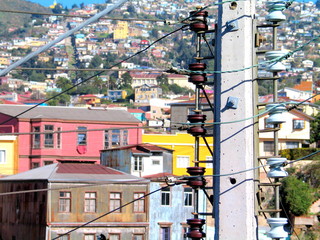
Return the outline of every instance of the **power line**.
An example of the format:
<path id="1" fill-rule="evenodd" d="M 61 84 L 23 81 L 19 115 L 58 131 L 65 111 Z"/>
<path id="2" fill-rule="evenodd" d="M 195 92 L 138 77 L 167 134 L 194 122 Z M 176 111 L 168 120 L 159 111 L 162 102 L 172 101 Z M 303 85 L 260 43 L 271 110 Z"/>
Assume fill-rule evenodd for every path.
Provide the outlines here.
<path id="1" fill-rule="evenodd" d="M 87 16 L 89 15 L 74 15 L 66 14 L 50 13 L 46 13 L 40 12 L 42 13 L 36 12 L 26 11 L 12 10 L 4 9 L 0 9 L 0 12 L 12 13 L 27 14 L 37 15 L 52 16 L 59 16 L 73 18 L 89 18 L 93 16 L 94 15 Z M 102 17 L 99 19 L 111 20 L 130 21 L 137 21 L 156 22 L 162 22 L 167 23 L 167 21 L 166 20 L 154 19 L 148 19 L 130 18 L 125 18 L 107 17 Z"/>
<path id="2" fill-rule="evenodd" d="M 104 70 L 103 70 L 99 72 L 90 77 L 89 77 L 78 83 L 61 92 L 56 95 L 49 98 L 43 101 L 24 111 L 0 123 L 0 125 L 2 125 L 10 121 L 35 108 L 63 94 L 80 85 L 85 82 L 86 82 L 99 75 L 105 72 Z M 173 34 L 174 33 L 179 31 L 187 27 L 187 25 L 184 25 L 179 28 L 174 30 L 158 39 L 143 49 L 128 57 L 115 64 L 108 68 L 110 69 L 138 55 L 147 50 L 152 46 L 163 39 Z M 1 71 L 0 74 L 1 76 Z"/>
<path id="3" fill-rule="evenodd" d="M 0 72 L 0 76 L 3 76 L 9 72 L 13 69 L 19 66 L 32 58 L 37 55 L 47 50 L 51 47 L 63 40 L 71 35 L 75 32 L 92 23 L 96 21 L 103 16 L 109 13 L 129 0 L 119 0 L 118 2 L 98 13 L 84 22 L 73 28 L 67 32 L 61 35 L 57 38 L 33 52 L 29 54 L 23 58 L 14 63 L 7 68 L 1 71 Z"/>
<path id="4" fill-rule="evenodd" d="M 161 69 L 130 69 L 126 68 L 118 69 L 95 69 L 87 68 L 89 69 L 81 68 L 63 68 L 65 69 L 57 68 L 41 68 L 23 67 L 18 67 L 14 70 L 27 70 L 46 71 L 61 71 L 65 72 L 66 71 L 89 71 L 87 72 L 94 71 L 102 71 L 102 70 L 107 72 L 118 71 L 123 71 L 144 72 L 164 72 L 167 70 Z M 6 68 L 0 67 L 0 69 L 4 69 Z"/>
<path id="5" fill-rule="evenodd" d="M 144 198 L 157 192 L 172 186 L 174 185 L 168 185 L 155 190 L 149 193 L 148 193 L 141 197 L 135 199 L 123 205 L 108 212 L 100 216 L 77 227 L 67 232 L 52 239 L 53 240 L 58 239 L 63 236 L 67 235 L 81 228 L 86 226 L 91 223 L 94 222 L 99 219 L 112 213 L 122 209 L 123 208 L 139 200 L 144 199 Z"/>

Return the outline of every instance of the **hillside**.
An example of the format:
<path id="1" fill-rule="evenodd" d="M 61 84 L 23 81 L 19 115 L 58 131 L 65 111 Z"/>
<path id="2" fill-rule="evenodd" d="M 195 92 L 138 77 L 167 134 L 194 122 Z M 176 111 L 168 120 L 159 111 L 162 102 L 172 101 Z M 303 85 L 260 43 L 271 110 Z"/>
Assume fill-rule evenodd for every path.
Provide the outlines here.
<path id="1" fill-rule="evenodd" d="M 9 28 L 17 28 L 18 32 L 24 32 L 26 27 L 31 20 L 31 14 L 11 13 L 0 12 L 0 35 L 4 36 L 8 36 L 8 34 L 10 34 Z M 52 11 L 48 8 L 46 8 L 38 4 L 34 3 L 24 0 L 1 0 L 0 3 L 0 9 L 3 10 L 10 10 L 38 12 L 44 12 L 49 13 Z"/>

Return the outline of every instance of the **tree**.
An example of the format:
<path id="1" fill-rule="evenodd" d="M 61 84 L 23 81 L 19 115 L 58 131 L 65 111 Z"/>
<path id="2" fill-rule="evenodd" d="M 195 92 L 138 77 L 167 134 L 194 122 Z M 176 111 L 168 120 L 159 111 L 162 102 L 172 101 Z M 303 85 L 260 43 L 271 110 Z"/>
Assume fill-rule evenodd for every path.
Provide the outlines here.
<path id="1" fill-rule="evenodd" d="M 163 85 L 168 85 L 169 83 L 168 78 L 166 74 L 162 74 L 156 77 L 157 83 L 161 88 Z"/>
<path id="2" fill-rule="evenodd" d="M 312 196 L 310 186 L 297 178 L 297 177 L 293 176 L 289 176 L 281 180 L 282 184 L 280 188 L 280 194 L 283 207 L 286 211 L 296 216 L 301 216 L 299 215 L 307 214 L 310 206 L 311 206 L 312 202 Z"/>
<path id="3" fill-rule="evenodd" d="M 316 2 L 316 6 L 319 10 L 320 8 L 320 0 L 317 0 Z"/>
<path id="4" fill-rule="evenodd" d="M 315 116 L 313 117 L 315 118 L 314 120 L 310 122 L 310 142 L 312 143 L 320 141 L 320 113 L 319 113 Z"/>
<path id="5" fill-rule="evenodd" d="M 54 97 L 54 98 L 48 101 L 47 104 L 50 106 L 66 106 L 70 101 L 70 97 L 69 95 L 65 93 L 60 95 L 56 97 L 53 96 L 56 96 L 58 93 L 59 92 L 51 91 L 47 93 L 46 96 L 47 99 Z"/>
<path id="6" fill-rule="evenodd" d="M 132 81 L 132 77 L 129 72 L 127 72 L 121 75 L 122 81 L 121 86 L 122 88 L 126 88 L 131 87 Z"/>

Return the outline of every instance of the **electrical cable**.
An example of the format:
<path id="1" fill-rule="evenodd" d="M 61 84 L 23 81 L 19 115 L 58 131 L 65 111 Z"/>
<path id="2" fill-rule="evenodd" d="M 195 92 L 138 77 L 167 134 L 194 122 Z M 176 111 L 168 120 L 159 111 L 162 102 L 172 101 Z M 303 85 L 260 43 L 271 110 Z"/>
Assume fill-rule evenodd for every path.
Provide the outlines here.
<path id="1" fill-rule="evenodd" d="M 314 37 L 310 40 L 303 44 L 299 47 L 294 50 L 291 51 L 282 55 L 282 56 L 274 58 L 274 59 L 264 61 L 260 63 L 250 66 L 243 68 L 231 70 L 217 71 L 194 71 L 186 69 L 181 69 L 177 68 L 177 71 L 189 73 L 191 74 L 192 73 L 200 74 L 204 73 L 209 74 L 215 74 L 232 73 L 239 72 L 261 66 L 262 65 L 279 62 L 290 57 L 295 53 L 301 50 L 312 42 L 318 40 L 316 39 L 320 38 L 320 34 L 319 36 Z"/>
<path id="2" fill-rule="evenodd" d="M 11 195 L 28 193 L 43 192 L 53 191 L 70 189 L 79 188 L 91 187 L 96 186 L 101 186 L 110 184 L 114 184 L 133 183 L 138 183 L 144 181 L 145 181 L 145 179 L 137 180 L 127 180 L 129 179 L 118 180 L 112 179 L 114 180 L 107 180 L 103 182 L 105 183 L 97 183 L 93 184 L 89 182 L 81 181 L 82 182 L 77 182 L 75 183 L 81 184 L 85 184 L 87 185 L 75 186 L 69 186 L 69 185 L 64 187 L 52 188 L 35 189 L 29 190 L 25 190 L 9 192 L 4 192 L 0 193 L 0 196 L 6 196 Z M 104 180 L 99 180 L 102 181 Z M 1 180 L 0 183 L 2 182 Z"/>
<path id="3" fill-rule="evenodd" d="M 32 52 L 26 56 L 10 65 L 5 69 L 0 71 L 0 76 L 4 76 L 12 70 L 29 60 L 35 56 L 47 50 L 56 44 L 75 33 L 75 32 L 92 23 L 96 21 L 103 16 L 109 13 L 123 4 L 129 0 L 118 0 L 118 2 L 114 3 L 112 6 L 108 7 L 95 15 L 84 22 L 71 29 L 67 32 L 61 35 L 52 41 L 41 47 L 36 50 L 36 51 Z"/>
<path id="4" fill-rule="evenodd" d="M 101 71 L 97 73 L 92 76 L 85 79 L 80 82 L 77 83 L 65 90 L 41 102 L 22 112 L 0 123 L 0 125 L 2 125 L 10 121 L 35 108 L 69 91 L 85 82 L 86 82 L 97 76 L 105 72 L 104 71 L 104 70 Z M 143 49 L 128 57 L 115 64 L 108 68 L 110 69 L 121 64 L 122 63 L 138 55 L 147 50 L 152 46 L 163 39 L 187 27 L 187 25 L 184 25 L 179 28 L 174 30 L 158 39 Z M 0 74 L 1 76 L 1 72 Z"/>
<path id="5" fill-rule="evenodd" d="M 137 198 L 123 205 L 108 212 L 83 224 L 67 232 L 56 237 L 51 240 L 55 240 L 61 238 L 59 237 L 65 236 L 81 228 L 86 226 L 91 223 L 116 211 L 120 210 L 125 207 L 139 200 L 144 199 L 144 198 L 157 192 L 165 189 L 169 187 L 171 187 L 174 185 L 167 185 L 169 186 L 162 187 L 144 195 L 144 196 Z"/>
<path id="6" fill-rule="evenodd" d="M 74 18 L 89 18 L 93 16 L 94 15 L 71 15 L 67 14 L 49 13 L 43 13 L 27 11 L 12 10 L 0 9 L 0 12 L 12 13 L 27 14 L 37 15 L 52 16 L 58 16 Z M 104 17 L 99 18 L 101 19 L 110 20 L 129 21 L 137 21 L 156 22 L 162 22 L 166 23 L 167 22 L 166 20 L 154 19 L 148 19 L 130 18 L 125 19 L 127 18 Z"/>

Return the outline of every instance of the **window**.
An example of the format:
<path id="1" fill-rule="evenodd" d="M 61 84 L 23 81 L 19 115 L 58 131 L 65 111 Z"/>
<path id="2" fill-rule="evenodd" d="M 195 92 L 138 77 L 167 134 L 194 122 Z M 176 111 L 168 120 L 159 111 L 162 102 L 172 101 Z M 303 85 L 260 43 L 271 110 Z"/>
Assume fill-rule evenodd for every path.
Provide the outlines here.
<path id="1" fill-rule="evenodd" d="M 40 134 L 37 133 L 33 135 L 33 145 L 32 145 L 34 149 L 40 148 Z M 40 132 L 40 127 L 34 127 L 33 130 L 33 132 Z"/>
<path id="2" fill-rule="evenodd" d="M 59 195 L 59 212 L 71 212 L 71 193 L 69 192 L 60 192 Z"/>
<path id="3" fill-rule="evenodd" d="M 85 195 L 85 201 L 84 208 L 84 212 L 96 212 L 96 193 L 94 192 L 86 192 Z"/>
<path id="4" fill-rule="evenodd" d="M 61 127 L 57 128 L 58 133 L 57 134 L 57 148 L 61 148 L 61 132 L 60 134 L 61 128 L 59 128 Z"/>
<path id="5" fill-rule="evenodd" d="M 286 148 L 288 149 L 299 148 L 299 142 L 286 142 Z"/>
<path id="6" fill-rule="evenodd" d="M 267 118 L 264 119 L 265 125 L 265 129 L 272 129 L 276 127 L 274 126 L 276 125 L 272 124 L 266 122 Z"/>
<path id="7" fill-rule="evenodd" d="M 6 163 L 6 150 L 0 150 L 0 164 L 2 164 Z"/>
<path id="8" fill-rule="evenodd" d="M 267 152 L 274 152 L 274 142 L 272 141 L 265 141 L 263 142 L 264 146 L 264 151 Z"/>
<path id="9" fill-rule="evenodd" d="M 118 146 L 128 145 L 128 130 L 123 130 L 115 129 L 113 130 L 106 130 L 105 133 L 105 137 L 104 142 L 105 148 L 117 147 Z"/>
<path id="10" fill-rule="evenodd" d="M 87 128 L 85 127 L 78 127 L 78 131 L 82 131 L 84 132 L 79 132 L 78 135 L 77 141 L 78 145 L 87 145 L 87 134 L 86 132 Z"/>
<path id="11" fill-rule="evenodd" d="M 38 162 L 32 162 L 31 165 L 31 169 L 37 168 L 40 167 L 40 163 Z"/>
<path id="12" fill-rule="evenodd" d="M 69 238 L 70 240 L 69 235 L 65 235 L 61 236 L 57 239 L 60 240 L 69 240 Z"/>
<path id="13" fill-rule="evenodd" d="M 188 156 L 177 156 L 177 168 L 186 168 L 190 166 L 190 157 Z"/>
<path id="14" fill-rule="evenodd" d="M 121 193 L 116 192 L 112 192 L 111 194 L 110 192 L 109 209 L 111 211 L 116 209 L 118 210 L 114 211 L 115 212 L 121 212 L 121 209 L 117 209 L 118 208 L 121 206 Z"/>
<path id="15" fill-rule="evenodd" d="M 134 171 L 142 171 L 142 157 L 138 156 L 135 156 L 134 159 Z"/>
<path id="16" fill-rule="evenodd" d="M 193 204 L 193 193 L 192 188 L 184 188 L 184 206 L 192 206 Z"/>
<path id="17" fill-rule="evenodd" d="M 165 206 L 169 206 L 170 204 L 170 188 L 168 187 L 162 190 L 161 191 L 161 205 Z"/>
<path id="18" fill-rule="evenodd" d="M 152 165 L 160 165 L 160 160 L 152 160 Z"/>
<path id="19" fill-rule="evenodd" d="M 53 132 L 54 128 L 53 125 L 45 125 L 44 143 L 44 147 L 47 148 L 53 148 L 54 146 L 54 139 Z"/>
<path id="20" fill-rule="evenodd" d="M 140 198 L 142 198 L 134 202 L 134 207 L 133 212 L 137 213 L 141 213 L 145 212 L 145 199 L 143 198 L 142 197 L 146 194 L 142 193 L 134 193 L 134 200 Z"/>
<path id="21" fill-rule="evenodd" d="M 111 145 L 114 146 L 120 146 L 120 130 L 112 130 L 112 133 L 111 142 L 112 140 Z"/>
<path id="22" fill-rule="evenodd" d="M 170 236 L 171 238 L 170 233 L 170 227 L 161 227 L 161 240 L 169 240 L 171 239 Z"/>
<path id="23" fill-rule="evenodd" d="M 85 234 L 84 236 L 84 240 L 96 240 L 95 235 L 96 234 Z"/>
<path id="24" fill-rule="evenodd" d="M 207 162 L 206 164 L 206 168 L 213 168 L 213 161 L 212 163 L 213 159 L 212 156 L 206 156 L 206 161 L 210 161 L 212 162 Z"/>
<path id="25" fill-rule="evenodd" d="M 48 165 L 53 164 L 53 161 L 44 161 L 44 165 Z"/>
<path id="26" fill-rule="evenodd" d="M 120 240 L 120 234 L 118 234 L 110 233 L 109 236 L 109 240 Z"/>
<path id="27" fill-rule="evenodd" d="M 304 120 L 300 119 L 294 119 L 293 122 L 293 129 L 304 129 Z"/>
<path id="28" fill-rule="evenodd" d="M 144 240 L 144 235 L 142 234 L 134 234 L 133 236 L 133 240 Z"/>

